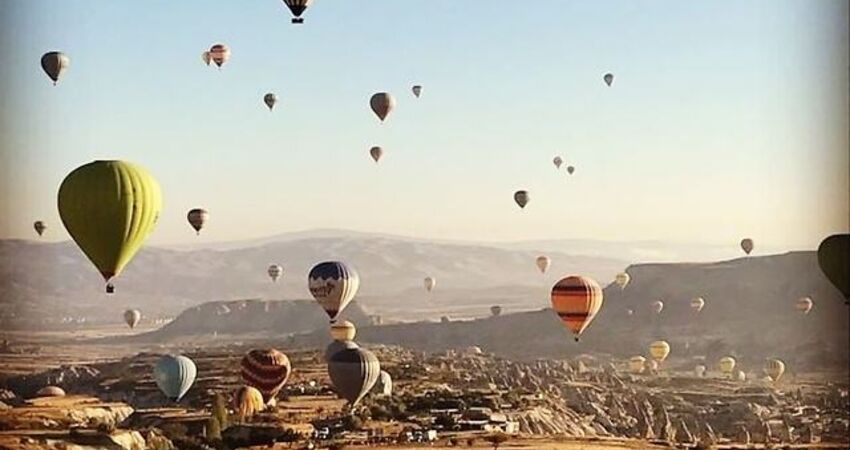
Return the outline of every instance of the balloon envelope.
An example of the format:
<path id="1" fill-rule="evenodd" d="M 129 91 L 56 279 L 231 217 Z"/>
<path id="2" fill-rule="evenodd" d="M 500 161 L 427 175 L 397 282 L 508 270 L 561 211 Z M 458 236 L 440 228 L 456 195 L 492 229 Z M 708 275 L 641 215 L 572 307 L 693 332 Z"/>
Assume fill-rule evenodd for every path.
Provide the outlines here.
<path id="1" fill-rule="evenodd" d="M 570 175 L 574 173 L 575 169 L 575 167 L 571 165 L 569 166 L 567 166 L 566 170 Z"/>
<path id="2" fill-rule="evenodd" d="M 233 401 L 233 407 L 234 411 L 240 420 L 244 420 L 260 412 L 264 409 L 265 403 L 261 393 L 256 388 L 249 386 L 242 386 L 235 391 Z"/>
<path id="3" fill-rule="evenodd" d="M 552 161 L 555 166 L 559 169 L 561 166 L 563 162 L 563 159 L 559 156 L 555 156 Z"/>
<path id="4" fill-rule="evenodd" d="M 195 380 L 197 374 L 197 370 L 193 361 L 185 356 L 165 355 L 157 363 L 154 369 L 154 380 L 161 391 L 170 399 L 178 401 L 188 392 Z"/>
<path id="5" fill-rule="evenodd" d="M 643 372 L 645 367 L 646 362 L 646 358 L 642 356 L 632 356 L 629 361 L 629 372 L 637 374 Z"/>
<path id="6" fill-rule="evenodd" d="M 850 302 L 850 234 L 837 234 L 828 237 L 821 242 L 818 249 L 818 262 L 821 269 L 830 281 L 843 295 L 846 301 Z"/>
<path id="7" fill-rule="evenodd" d="M 223 44 L 215 44 L 210 48 L 209 52 L 211 60 L 220 68 L 224 64 L 229 60 L 231 54 L 230 50 L 228 46 Z"/>
<path id="8" fill-rule="evenodd" d="M 731 374 L 736 366 L 736 360 L 730 356 L 726 356 L 719 359 L 719 370 L 725 374 Z"/>
<path id="9" fill-rule="evenodd" d="M 522 208 L 526 206 L 530 199 L 528 192 L 524 190 L 519 190 L 514 193 L 514 199 L 517 204 Z"/>
<path id="10" fill-rule="evenodd" d="M 318 264 L 312 268 L 308 276 L 308 288 L 316 300 L 326 312 L 333 322 L 356 294 L 360 283 L 358 273 L 341 262 L 331 261 Z"/>
<path id="11" fill-rule="evenodd" d="M 380 375 L 380 364 L 376 356 L 371 352 L 362 348 L 346 348 L 333 354 L 328 363 L 328 372 L 333 385 L 339 396 L 348 401 L 351 407 L 355 406 L 374 386 Z"/>
<path id="12" fill-rule="evenodd" d="M 551 264 L 551 260 L 549 257 L 541 255 L 536 258 L 536 264 L 538 268 L 541 273 L 545 273 L 547 271 Z"/>
<path id="13" fill-rule="evenodd" d="M 132 330 L 139 322 L 141 318 L 141 312 L 137 309 L 129 309 L 124 312 L 123 316 L 125 321 Z"/>
<path id="14" fill-rule="evenodd" d="M 39 236 L 42 236 L 47 227 L 46 226 L 43 221 L 34 221 L 33 227 Z"/>
<path id="15" fill-rule="evenodd" d="M 267 403 L 274 398 L 286 382 L 291 372 L 291 365 L 288 357 L 278 350 L 271 348 L 255 349 L 249 351 L 241 360 L 241 371 L 242 377 L 246 384 L 255 388 L 262 394 L 264 402 Z"/>
<path id="16" fill-rule="evenodd" d="M 435 288 L 436 282 L 435 278 L 431 277 L 426 277 L 424 280 L 424 286 L 427 291 L 430 292 Z"/>
<path id="17" fill-rule="evenodd" d="M 749 238 L 746 238 L 741 241 L 740 245 L 744 252 L 748 255 L 751 253 L 754 248 L 754 244 L 753 240 Z"/>
<path id="18" fill-rule="evenodd" d="M 628 284 L 630 281 L 630 276 L 629 274 L 625 272 L 620 272 L 622 273 L 618 273 L 615 277 L 615 283 L 622 289 L 620 290 L 625 289 L 625 288 Z"/>
<path id="19" fill-rule="evenodd" d="M 381 369 L 378 380 L 375 386 L 376 395 L 381 396 L 391 396 L 393 384 L 392 383 L 392 379 L 389 373 Z"/>
<path id="20" fill-rule="evenodd" d="M 212 61 L 212 59 L 211 55 L 209 51 L 204 51 L 201 56 L 203 62 L 208 66 L 209 66 Z"/>
<path id="21" fill-rule="evenodd" d="M 263 100 L 266 105 L 269 109 L 271 111 L 274 107 L 277 101 L 277 96 L 273 93 L 268 93 L 264 95 Z"/>
<path id="22" fill-rule="evenodd" d="M 690 302 L 690 305 L 691 309 L 698 313 L 699 312 L 703 309 L 705 305 L 705 301 L 704 299 L 700 297 L 695 297 L 697 298 L 693 298 Z"/>
<path id="23" fill-rule="evenodd" d="M 655 361 L 662 362 L 667 358 L 670 352 L 671 347 L 666 341 L 660 340 L 651 343 L 649 349 L 650 354 Z"/>
<path id="24" fill-rule="evenodd" d="M 777 359 L 773 358 L 766 361 L 765 371 L 770 378 L 775 382 L 779 381 L 785 371 L 786 367 L 784 361 Z"/>
<path id="25" fill-rule="evenodd" d="M 293 16 L 294 16 L 291 21 L 294 24 L 298 24 L 303 23 L 303 19 L 301 16 L 312 2 L 312 0 L 283 0 L 284 2 L 290 10 Z"/>
<path id="26" fill-rule="evenodd" d="M 41 66 L 44 71 L 53 82 L 54 85 L 56 85 L 60 77 L 70 65 L 70 60 L 63 52 L 53 51 L 44 54 L 41 59 Z"/>
<path id="27" fill-rule="evenodd" d="M 66 392 L 61 388 L 57 386 L 47 386 L 40 389 L 36 392 L 36 397 L 61 397 L 66 395 Z"/>
<path id="28" fill-rule="evenodd" d="M 377 146 L 373 146 L 370 150 L 370 155 L 372 158 L 376 163 L 380 160 L 383 154 L 383 150 L 381 147 Z"/>
<path id="29" fill-rule="evenodd" d="M 609 86 L 611 86 L 614 80 L 614 75 L 610 73 L 606 73 L 603 77 L 604 82 Z"/>
<path id="30" fill-rule="evenodd" d="M 352 322 L 345 320 L 337 322 L 331 325 L 330 329 L 330 333 L 332 338 L 337 341 L 350 341 L 354 340 L 356 333 L 356 327 Z"/>
<path id="31" fill-rule="evenodd" d="M 196 231 L 198 235 L 200 231 L 204 226 L 209 217 L 209 213 L 205 210 L 200 208 L 196 208 L 191 210 L 187 214 L 187 219 L 192 228 Z"/>
<path id="32" fill-rule="evenodd" d="M 389 114 L 394 108 L 396 103 L 394 98 L 389 93 L 381 92 L 373 95 L 370 100 L 370 106 L 373 111 L 379 118 L 383 122 Z"/>
<path id="33" fill-rule="evenodd" d="M 159 184 L 146 170 L 131 163 L 120 161 L 96 161 L 77 168 L 66 177 L 59 188 L 58 207 L 63 224 L 73 239 L 100 272 L 106 281 L 119 274 L 141 247 L 158 220 L 162 202 Z"/>
<path id="34" fill-rule="evenodd" d="M 497 305 L 495 305 L 490 307 L 490 311 L 492 316 L 497 317 L 495 316 L 500 316 L 502 312 L 502 307 Z"/>
<path id="35" fill-rule="evenodd" d="M 275 264 L 273 264 L 268 267 L 267 272 L 272 281 L 275 282 L 283 275 L 284 270 L 282 266 Z"/>
<path id="36" fill-rule="evenodd" d="M 561 320 L 563 325 L 575 335 L 576 340 L 591 323 L 603 304 L 603 293 L 601 288 L 592 278 L 581 276 L 569 276 L 559 280 L 551 289 L 551 301 L 554 310 Z"/>
<path id="37" fill-rule="evenodd" d="M 800 297 L 796 302 L 795 306 L 797 310 L 803 314 L 808 314 L 811 310 L 814 304 L 811 298 L 807 297 Z"/>
<path id="38" fill-rule="evenodd" d="M 418 98 L 420 97 L 422 89 L 422 86 L 420 85 L 415 85 L 412 87 L 412 91 L 414 95 Z"/>

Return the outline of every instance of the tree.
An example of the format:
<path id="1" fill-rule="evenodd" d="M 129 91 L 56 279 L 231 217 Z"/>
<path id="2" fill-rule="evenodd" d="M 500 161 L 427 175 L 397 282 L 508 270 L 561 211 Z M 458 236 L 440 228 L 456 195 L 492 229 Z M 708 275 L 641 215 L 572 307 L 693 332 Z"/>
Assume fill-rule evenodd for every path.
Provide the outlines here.
<path id="1" fill-rule="evenodd" d="M 229 425 L 228 414 L 226 405 L 226 401 L 220 393 L 216 393 L 213 400 L 212 411 L 212 417 L 217 419 L 219 426 L 221 430 L 226 429 Z"/>
<path id="2" fill-rule="evenodd" d="M 497 450 L 501 444 L 505 442 L 509 439 L 507 435 L 500 432 L 499 432 L 489 435 L 484 438 L 485 440 L 493 445 L 493 450 Z"/>
<path id="3" fill-rule="evenodd" d="M 210 417 L 207 424 L 206 431 L 205 435 L 208 441 L 217 441 L 221 439 L 221 425 L 216 417 Z"/>

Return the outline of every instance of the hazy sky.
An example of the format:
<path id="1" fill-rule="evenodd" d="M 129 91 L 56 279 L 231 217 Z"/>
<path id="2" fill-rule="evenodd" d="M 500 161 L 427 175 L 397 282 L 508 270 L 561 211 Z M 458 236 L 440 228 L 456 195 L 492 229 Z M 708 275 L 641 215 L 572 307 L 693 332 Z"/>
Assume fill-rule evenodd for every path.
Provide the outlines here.
<path id="1" fill-rule="evenodd" d="M 0 237 L 33 237 L 32 221 L 40 217 L 49 223 L 48 239 L 67 239 L 54 205 L 57 188 L 69 170 L 95 159 L 127 159 L 147 167 L 163 185 L 165 209 L 151 241 L 163 244 L 197 239 L 184 218 L 189 207 L 206 207 L 212 215 L 201 241 L 231 240 L 313 228 L 343 228 L 441 238 L 516 240 L 544 238 L 654 239 L 735 244 L 745 234 L 768 246 L 812 247 L 827 234 L 848 229 L 848 13 L 847 1 L 671 1 L 315 0 L 302 26 L 291 26 L 289 12 L 280 0 L 222 1 L 19 0 L 0 3 L 4 55 L 0 70 Z M 60 49 L 71 57 L 71 67 L 55 89 L 38 65 L 41 54 Z M 395 94 L 399 106 L 383 126 L 368 108 L 369 96 L 382 89 Z M 232 47 L 232 59 L 221 71 L 203 64 L 199 54 L 219 41 Z M 573 176 L 556 170 L 550 161 L 557 154 L 578 168 Z M 511 198 L 516 189 L 529 189 L 532 199 L 524 211 Z M 372 144 L 385 147 L 385 157 L 377 167 L 367 153 Z M 271 114 L 261 101 L 269 90 L 278 94 L 279 104 Z M 425 86 L 420 100 L 409 92 L 413 83 Z M 601 79 L 608 70 L 617 76 L 611 89 Z"/>

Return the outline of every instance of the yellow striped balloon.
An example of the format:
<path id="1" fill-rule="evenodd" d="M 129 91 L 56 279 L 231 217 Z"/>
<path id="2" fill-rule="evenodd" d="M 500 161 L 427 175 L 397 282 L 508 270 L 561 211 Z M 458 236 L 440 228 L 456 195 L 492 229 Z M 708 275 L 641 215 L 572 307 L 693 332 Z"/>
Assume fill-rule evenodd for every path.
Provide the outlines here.
<path id="1" fill-rule="evenodd" d="M 554 310 L 561 320 L 563 325 L 569 329 L 575 336 L 577 342 L 581 334 L 590 324 L 600 309 L 603 303 L 603 292 L 598 283 L 589 277 L 577 276 L 568 276 L 557 282 L 551 290 L 551 301 Z"/>
<path id="2" fill-rule="evenodd" d="M 650 354 L 655 361 L 662 362 L 668 357 L 671 348 L 668 342 L 662 340 L 658 340 L 651 343 L 649 349 Z"/>
<path id="3" fill-rule="evenodd" d="M 241 369 L 242 377 L 246 384 L 255 388 L 262 394 L 264 402 L 267 403 L 274 398 L 286 382 L 291 372 L 291 365 L 288 357 L 278 350 L 271 348 L 264 349 L 254 349 L 244 356 L 241 362 Z"/>
<path id="4" fill-rule="evenodd" d="M 265 403 L 262 394 L 256 388 L 249 386 L 242 386 L 234 393 L 233 404 L 234 411 L 240 420 L 244 420 L 263 410 Z"/>
<path id="5" fill-rule="evenodd" d="M 765 367 L 765 371 L 770 378 L 777 383 L 784 373 L 786 368 L 785 363 L 781 360 L 773 358 L 767 360 Z"/>
<path id="6" fill-rule="evenodd" d="M 139 250 L 157 222 L 161 210 L 162 200 L 159 184 L 146 170 L 132 163 L 121 161 L 95 161 L 75 169 L 63 180 L 58 193 L 58 208 L 63 224 L 73 239 L 100 272 L 106 281 L 119 274 Z"/>
<path id="7" fill-rule="evenodd" d="M 353 341 L 356 334 L 356 327 L 352 322 L 345 320 L 334 323 L 331 327 L 330 333 L 332 338 L 337 341 Z"/>

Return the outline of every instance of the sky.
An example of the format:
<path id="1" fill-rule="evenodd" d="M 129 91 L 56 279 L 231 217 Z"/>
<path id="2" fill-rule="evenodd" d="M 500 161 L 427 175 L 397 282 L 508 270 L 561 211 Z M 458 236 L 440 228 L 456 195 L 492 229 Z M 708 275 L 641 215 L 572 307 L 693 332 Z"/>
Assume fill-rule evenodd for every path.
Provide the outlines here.
<path id="1" fill-rule="evenodd" d="M 125 159 L 146 167 L 163 187 L 164 209 L 150 243 L 164 245 L 196 240 L 210 242 L 245 239 L 314 228 L 337 228 L 435 238 L 508 241 L 538 239 L 659 240 L 736 245 L 744 235 L 777 248 L 814 248 L 825 235 L 850 229 L 850 157 L 848 151 L 848 12 L 847 1 L 774 0 L 752 1 L 534 1 L 316 0 L 296 27 L 281 0 L 207 1 L 30 0 L 0 2 L 0 34 L 5 54 L 0 70 L 0 238 L 33 238 L 32 222 L 40 218 L 48 223 L 47 241 L 68 239 L 56 209 L 56 192 L 66 173 L 95 159 Z M 70 56 L 71 66 L 55 88 L 38 65 L 42 53 L 58 49 Z M 393 93 L 399 105 L 383 125 L 368 108 L 369 97 L 380 90 Z M 221 70 L 203 65 L 201 53 L 217 42 L 229 45 L 233 56 Z M 186 222 L 185 213 L 194 206 L 208 209 L 212 217 L 199 239 Z M 512 193 L 525 188 L 532 198 L 525 210 L 515 206 Z M 280 101 L 272 113 L 261 102 L 265 92 L 275 92 Z M 556 154 L 577 169 L 571 176 L 551 163 Z M 385 148 L 384 158 L 376 165 L 367 152 L 375 144 Z M 601 80 L 606 71 L 616 75 L 612 88 Z M 421 99 L 411 94 L 413 84 L 423 85 Z"/>

